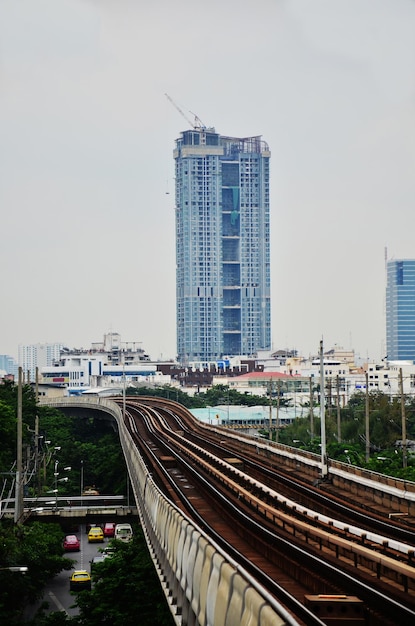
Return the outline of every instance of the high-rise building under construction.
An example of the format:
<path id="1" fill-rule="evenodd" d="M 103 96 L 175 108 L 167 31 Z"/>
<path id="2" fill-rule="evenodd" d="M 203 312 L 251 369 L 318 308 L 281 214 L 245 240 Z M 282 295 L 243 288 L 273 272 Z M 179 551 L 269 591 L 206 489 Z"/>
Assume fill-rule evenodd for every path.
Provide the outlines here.
<path id="1" fill-rule="evenodd" d="M 240 138 L 222 136 L 213 129 L 200 126 L 181 133 L 174 152 L 175 163 L 176 241 L 177 348 L 179 361 L 184 364 L 193 362 L 203 365 L 224 359 L 228 356 L 244 355 L 251 356 L 261 349 L 271 349 L 270 300 L 270 260 L 269 147 L 259 136 Z"/>

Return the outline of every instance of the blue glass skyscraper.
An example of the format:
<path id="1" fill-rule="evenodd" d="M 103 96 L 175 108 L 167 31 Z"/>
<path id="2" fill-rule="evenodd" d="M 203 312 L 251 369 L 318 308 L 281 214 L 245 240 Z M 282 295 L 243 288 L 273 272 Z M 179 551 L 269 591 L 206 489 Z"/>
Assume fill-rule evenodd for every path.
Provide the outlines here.
<path id="1" fill-rule="evenodd" d="M 177 348 L 179 361 L 184 364 L 190 362 L 205 364 L 217 361 L 227 356 L 254 355 L 258 349 L 271 349 L 270 293 L 269 147 L 260 137 L 237 138 L 221 136 L 212 128 L 201 127 L 182 132 L 174 150 L 176 187 L 176 263 Z"/>
<path id="2" fill-rule="evenodd" d="M 387 266 L 386 309 L 386 336 L 388 360 L 406 360 L 415 361 L 415 260 L 405 259 L 403 260 L 388 260 Z"/>
<path id="3" fill-rule="evenodd" d="M 18 368 L 17 363 L 14 358 L 8 355 L 0 355 L 0 371 L 4 371 L 7 374 L 13 375 L 17 380 Z"/>

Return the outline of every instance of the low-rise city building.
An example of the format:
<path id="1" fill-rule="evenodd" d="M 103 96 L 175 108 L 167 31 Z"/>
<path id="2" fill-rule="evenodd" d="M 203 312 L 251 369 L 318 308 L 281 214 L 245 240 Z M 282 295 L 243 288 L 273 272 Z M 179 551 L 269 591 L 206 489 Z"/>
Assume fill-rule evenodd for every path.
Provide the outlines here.
<path id="1" fill-rule="evenodd" d="M 26 370 L 34 382 L 36 367 L 39 375 L 40 393 L 50 395 L 53 386 L 59 394 L 64 390 L 66 395 L 80 394 L 87 390 L 102 389 L 123 389 L 129 386 L 164 386 L 175 387 L 191 395 L 205 391 L 215 385 L 223 385 L 244 394 L 284 398 L 295 410 L 296 414 L 312 402 L 317 405 L 319 401 L 321 364 L 319 355 L 304 357 L 294 350 L 260 351 L 253 357 L 227 357 L 204 365 L 197 362 L 188 363 L 185 367 L 173 361 L 152 361 L 139 342 L 122 342 L 119 333 L 105 333 L 101 342 L 93 342 L 90 348 L 70 349 L 59 344 L 38 344 L 31 346 L 20 346 L 19 352 L 24 377 Z M 394 397 L 401 394 L 400 370 L 402 370 L 402 392 L 407 396 L 415 396 L 415 364 L 411 361 L 389 361 L 385 358 L 380 363 L 370 362 L 362 366 L 356 365 L 354 352 L 336 345 L 324 353 L 323 363 L 326 402 L 331 405 L 345 406 L 354 393 L 366 393 L 366 380 L 368 392 L 382 392 Z M 0 359 L 3 380 L 10 379 L 10 369 L 13 359 L 4 355 Z"/>

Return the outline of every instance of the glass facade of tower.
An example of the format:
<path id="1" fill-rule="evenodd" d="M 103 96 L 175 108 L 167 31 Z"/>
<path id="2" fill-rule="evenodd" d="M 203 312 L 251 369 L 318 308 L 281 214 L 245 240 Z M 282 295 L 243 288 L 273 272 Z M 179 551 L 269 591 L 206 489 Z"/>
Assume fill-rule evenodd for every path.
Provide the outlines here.
<path id="1" fill-rule="evenodd" d="M 221 136 L 212 129 L 185 130 L 176 142 L 175 157 L 176 197 L 176 254 L 177 342 L 178 358 L 181 363 L 196 362 L 203 364 L 214 362 L 227 356 L 252 355 L 259 349 L 271 349 L 270 310 L 270 230 L 269 207 L 269 167 L 270 153 L 267 145 L 260 137 L 236 138 Z"/>
<path id="2" fill-rule="evenodd" d="M 386 335 L 388 360 L 415 360 L 415 260 L 391 260 L 387 262 L 386 312 Z"/>

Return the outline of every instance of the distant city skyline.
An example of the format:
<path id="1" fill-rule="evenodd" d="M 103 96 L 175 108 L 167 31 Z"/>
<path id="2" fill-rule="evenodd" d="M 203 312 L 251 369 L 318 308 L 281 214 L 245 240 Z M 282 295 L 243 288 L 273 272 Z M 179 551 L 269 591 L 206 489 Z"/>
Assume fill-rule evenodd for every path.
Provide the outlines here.
<path id="1" fill-rule="evenodd" d="M 0 310 L 0 353 L 17 357 L 19 344 L 54 343 L 83 346 L 111 329 L 141 342 L 153 359 L 176 357 L 175 174 L 171 151 L 185 121 L 164 95 L 168 93 L 191 120 L 196 115 L 219 133 L 237 137 L 262 136 L 271 148 L 270 193 L 271 320 L 273 349 L 296 349 L 306 355 L 317 353 L 321 338 L 327 347 L 337 344 L 355 350 L 362 358 L 378 359 L 386 355 L 384 247 L 390 259 L 415 258 L 415 176 L 414 78 L 415 74 L 415 2 L 411 0 L 306 0 L 241 2 L 213 0 L 207 5 L 183 0 L 93 2 L 78 0 L 34 0 L 22 3 L 15 0 L 0 0 L 1 105 L 0 109 L 1 305 Z"/>
<path id="2" fill-rule="evenodd" d="M 38 342 L 33 344 L 19 345 L 17 359 L 11 355 L 0 354 L 0 369 L 8 370 L 12 366 L 22 366 L 25 371 L 29 369 L 32 375 L 36 366 L 43 360 L 49 366 L 55 361 L 59 360 L 58 353 L 63 358 L 68 354 L 77 353 L 81 354 L 105 352 L 112 353 L 107 344 L 111 335 L 116 335 L 120 344 L 119 354 L 133 350 L 140 354 L 142 360 L 154 362 L 161 359 L 154 357 L 146 351 L 143 342 L 130 341 L 124 342 L 120 333 L 109 332 L 104 334 L 104 342 L 92 341 L 83 346 L 77 343 L 71 344 L 63 342 Z M 267 350 L 259 350 L 258 361 L 269 358 L 275 353 L 277 361 L 283 355 L 290 357 L 311 358 L 318 361 L 320 355 L 319 348 L 315 352 L 307 354 L 299 349 L 279 348 Z M 323 344 L 324 354 L 329 355 L 333 353 L 348 354 L 354 353 L 360 362 L 360 356 L 353 348 L 349 349 L 337 343 L 327 345 Z M 257 358 L 249 355 L 239 355 L 248 358 Z M 175 360 L 171 357 L 162 360 L 167 361 Z M 37 361 L 38 352 L 40 356 L 39 363 Z"/>

